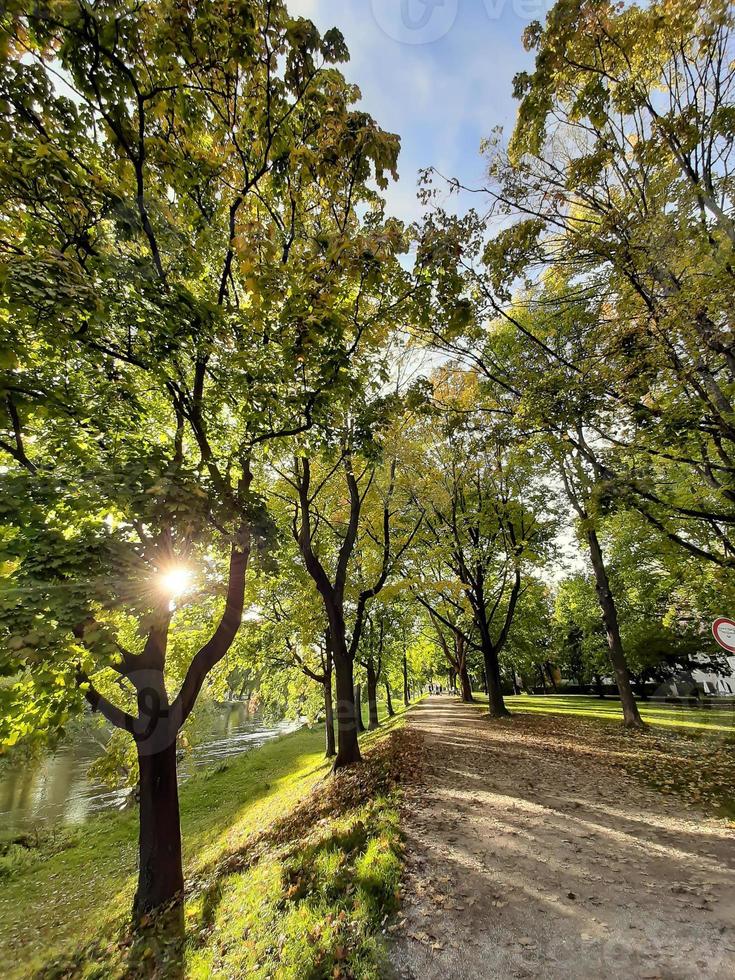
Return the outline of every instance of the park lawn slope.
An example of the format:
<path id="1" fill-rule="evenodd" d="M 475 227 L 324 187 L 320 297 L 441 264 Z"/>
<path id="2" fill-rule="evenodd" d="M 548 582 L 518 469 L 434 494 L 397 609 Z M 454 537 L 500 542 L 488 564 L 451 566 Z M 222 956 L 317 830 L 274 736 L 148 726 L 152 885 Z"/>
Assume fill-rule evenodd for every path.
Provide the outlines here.
<path id="1" fill-rule="evenodd" d="M 510 723 L 533 739 L 546 742 L 550 752 L 592 756 L 602 765 L 619 769 L 668 795 L 675 796 L 699 807 L 709 815 L 735 820 L 735 735 L 731 710 L 726 708 L 692 709 L 670 705 L 638 704 L 646 727 L 645 731 L 629 731 L 622 727 L 623 716 L 618 702 L 578 696 L 507 696 L 505 701 L 513 716 Z M 476 707 L 487 710 L 488 701 L 486 695 L 474 693 Z"/>
<path id="2" fill-rule="evenodd" d="M 0 881 L 0 951 L 6 977 L 63 976 L 103 977 L 149 975 L 155 961 L 164 974 L 176 975 L 186 965 L 187 975 L 214 976 L 223 960 L 221 946 L 215 954 L 202 937 L 218 935 L 218 915 L 223 916 L 222 927 L 234 923 L 233 909 L 240 901 L 245 919 L 254 914 L 271 942 L 276 925 L 265 912 L 268 908 L 279 921 L 284 916 L 280 905 L 292 877 L 303 878 L 308 870 L 296 871 L 301 856 L 300 827 L 308 825 L 308 814 L 302 814 L 291 828 L 296 837 L 288 843 L 272 831 L 325 792 L 324 787 L 347 780 L 326 780 L 330 768 L 323 755 L 323 730 L 302 729 L 193 777 L 181 786 L 181 813 L 187 886 L 186 937 L 154 922 L 142 937 L 132 937 L 127 926 L 135 885 L 137 850 L 137 812 L 96 817 L 80 830 L 58 833 L 16 867 L 9 865 Z M 370 914 L 363 914 L 370 901 L 363 896 L 351 919 L 345 912 L 344 895 L 339 895 L 339 880 L 324 901 L 335 901 L 335 915 L 358 922 L 349 936 L 341 937 L 340 931 L 324 933 L 322 947 L 336 947 L 348 962 L 355 947 L 370 941 L 376 911 L 393 891 L 400 847 L 395 820 L 395 775 L 373 777 L 371 787 L 376 797 L 351 807 L 349 796 L 329 809 L 322 831 L 343 838 L 353 864 L 359 863 L 360 874 L 374 883 L 378 896 Z M 361 737 L 365 751 L 384 742 L 383 734 L 403 727 L 400 707 L 397 717 L 379 731 Z M 300 930 L 308 918 L 302 910 L 287 934 L 298 936 L 285 952 L 296 962 L 294 949 L 313 940 Z M 257 944 L 253 955 L 278 960 L 278 954 Z M 393 771 L 389 764 L 365 767 L 365 771 Z M 219 897 L 231 886 L 236 889 L 223 906 Z M 370 855 L 377 859 L 377 840 L 382 861 L 372 866 Z M 255 863 L 248 858 L 249 849 L 258 854 Z M 294 976 L 305 976 L 300 965 Z M 285 848 L 289 855 L 275 859 Z"/>
<path id="3" fill-rule="evenodd" d="M 638 707 L 642 718 L 646 724 L 664 728 L 687 729 L 708 734 L 721 734 L 735 736 L 735 707 L 728 705 L 719 706 L 715 702 L 700 708 L 681 706 L 674 704 L 637 701 Z M 583 695 L 516 695 L 506 697 L 506 702 L 512 712 L 573 715 L 601 720 L 622 720 L 622 709 L 619 701 L 611 698 L 602 699 Z"/>

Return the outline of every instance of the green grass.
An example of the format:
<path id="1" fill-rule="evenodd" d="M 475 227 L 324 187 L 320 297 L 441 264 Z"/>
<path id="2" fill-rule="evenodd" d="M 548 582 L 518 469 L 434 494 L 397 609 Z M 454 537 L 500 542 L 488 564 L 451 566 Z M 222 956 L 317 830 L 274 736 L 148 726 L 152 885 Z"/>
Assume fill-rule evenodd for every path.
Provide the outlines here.
<path id="1" fill-rule="evenodd" d="M 215 890 L 225 889 L 215 908 L 207 907 L 217 868 L 242 851 L 244 843 L 298 805 L 327 774 L 330 766 L 323 758 L 323 731 L 320 727 L 293 733 L 190 779 L 180 789 L 185 872 L 188 881 L 195 880 L 194 898 L 187 902 L 186 974 L 194 976 L 238 975 L 238 956 L 248 961 L 247 975 L 259 976 L 257 964 L 275 958 L 286 965 L 277 976 L 314 976 L 303 949 L 315 945 L 314 930 L 327 913 L 329 894 L 292 908 L 282 923 L 283 886 L 299 860 L 299 845 L 292 855 L 271 854 L 246 874 L 226 876 Z M 83 829 L 55 835 L 22 858 L 14 854 L 0 880 L 0 959 L 5 977 L 74 975 L 88 977 L 136 976 L 134 968 L 122 962 L 126 941 L 119 943 L 127 922 L 135 886 L 137 851 L 137 811 L 94 817 Z M 375 842 L 391 836 L 393 802 L 365 803 L 365 812 L 344 817 L 366 828 L 362 846 L 351 848 L 347 862 L 354 870 L 350 903 L 368 910 L 374 890 L 372 881 L 393 881 L 395 867 L 380 868 L 381 854 L 396 854 L 392 846 L 375 853 Z M 310 858 L 324 875 L 324 883 L 339 877 L 340 848 L 324 846 Z M 221 951 L 238 939 L 232 937 L 215 951 L 202 937 L 235 929 L 249 952 L 233 952 L 233 961 Z M 385 731 L 401 725 L 403 708 L 396 702 L 397 718 L 377 732 L 361 736 L 363 747 L 373 746 Z M 367 918 L 354 912 L 352 929 L 368 937 Z M 323 936 L 322 946 L 328 946 L 346 925 L 342 920 Z M 320 829 L 327 839 L 340 829 L 329 821 Z M 149 955 L 158 956 L 161 949 L 154 944 Z M 87 947 L 94 945 L 95 967 Z M 283 947 L 268 952 L 267 942 Z M 174 943 L 177 957 L 181 955 L 181 943 Z"/>
<path id="2" fill-rule="evenodd" d="M 670 728 L 691 729 L 709 733 L 722 733 L 735 735 L 735 707 L 691 708 L 669 704 L 637 702 L 643 720 L 649 725 Z M 519 695 L 506 697 L 506 705 L 512 712 L 570 715 L 603 720 L 622 720 L 622 711 L 619 701 L 584 696 L 542 695 Z M 487 700 L 483 695 L 476 695 L 481 700 Z"/>

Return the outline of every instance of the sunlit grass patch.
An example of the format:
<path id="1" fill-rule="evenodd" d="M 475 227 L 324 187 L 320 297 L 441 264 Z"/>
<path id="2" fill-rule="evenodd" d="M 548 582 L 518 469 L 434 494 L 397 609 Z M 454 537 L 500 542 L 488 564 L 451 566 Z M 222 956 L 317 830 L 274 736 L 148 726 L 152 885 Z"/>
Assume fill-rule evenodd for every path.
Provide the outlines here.
<path id="1" fill-rule="evenodd" d="M 735 709 L 726 707 L 696 708 L 666 704 L 637 702 L 643 720 L 651 725 L 673 728 L 679 728 L 735 734 Z M 517 695 L 507 697 L 506 701 L 511 711 L 530 713 L 577 715 L 605 720 L 622 720 L 622 709 L 618 701 L 607 699 L 601 699 L 579 695 L 572 696 L 554 695 Z"/>
<path id="2" fill-rule="evenodd" d="M 94 817 L 60 848 L 43 844 L 32 858 L 9 856 L 7 877 L 0 879 L 0 948 L 4 977 L 54 977 L 115 978 L 147 976 L 215 975 L 222 962 L 223 976 L 309 976 L 332 956 L 332 969 L 340 969 L 341 957 L 376 963 L 380 946 L 373 939 L 378 908 L 387 908 L 398 865 L 392 790 L 377 792 L 382 801 L 375 812 L 365 806 L 375 786 L 358 793 L 358 803 L 325 815 L 316 828 L 306 819 L 302 842 L 300 817 L 290 817 L 301 806 L 312 807 L 312 791 L 350 782 L 328 779 L 330 764 L 324 758 L 322 729 L 303 729 L 193 777 L 180 788 L 187 897 L 182 933 L 154 928 L 134 937 L 127 928 L 135 883 L 137 812 Z M 315 877 L 329 887 L 326 893 L 287 896 L 289 876 L 302 847 L 320 841 L 320 834 L 332 843 L 320 849 Z M 385 734 L 403 725 L 402 711 L 396 702 L 397 717 L 360 740 L 365 752 L 383 745 Z M 227 938 L 238 926 L 249 925 L 245 949 L 238 952 Z M 342 848 L 340 835 L 356 833 L 361 842 L 353 848 Z M 335 928 L 316 927 L 317 921 L 327 922 L 335 915 Z M 283 824 L 284 831 L 269 839 L 270 827 Z M 381 840 L 381 865 L 371 842 Z M 252 966 L 241 974 L 237 956 Z M 278 965 L 278 974 L 265 970 L 268 962 Z M 367 837 L 357 826 L 371 827 Z"/>
<path id="3" fill-rule="evenodd" d="M 374 938 L 384 919 L 395 907 L 401 867 L 396 798 L 390 794 L 358 807 L 346 815 L 322 822 L 310 837 L 279 856 L 262 858 L 255 868 L 230 877 L 221 891 L 214 921 L 203 930 L 204 945 L 197 949 L 195 941 L 186 956 L 187 974 L 196 977 L 276 977 L 293 980 L 336 976 L 374 978 L 381 976 L 381 952 Z"/>

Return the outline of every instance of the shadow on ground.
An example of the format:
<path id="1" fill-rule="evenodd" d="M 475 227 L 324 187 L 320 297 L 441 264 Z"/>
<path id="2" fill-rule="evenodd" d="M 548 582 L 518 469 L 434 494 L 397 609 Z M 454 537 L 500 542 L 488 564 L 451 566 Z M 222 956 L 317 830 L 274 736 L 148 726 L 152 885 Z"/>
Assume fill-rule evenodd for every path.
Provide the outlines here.
<path id="1" fill-rule="evenodd" d="M 417 708 L 410 721 L 424 736 L 423 784 L 409 790 L 404 816 L 410 855 L 403 920 L 392 945 L 392 960 L 398 976 L 429 978 L 492 977 L 605 978 L 729 978 L 735 975 L 735 943 L 730 930 L 735 917 L 735 863 L 732 828 L 688 809 L 606 764 L 604 744 L 576 744 L 567 732 L 534 715 L 499 722 L 448 697 L 434 698 Z"/>

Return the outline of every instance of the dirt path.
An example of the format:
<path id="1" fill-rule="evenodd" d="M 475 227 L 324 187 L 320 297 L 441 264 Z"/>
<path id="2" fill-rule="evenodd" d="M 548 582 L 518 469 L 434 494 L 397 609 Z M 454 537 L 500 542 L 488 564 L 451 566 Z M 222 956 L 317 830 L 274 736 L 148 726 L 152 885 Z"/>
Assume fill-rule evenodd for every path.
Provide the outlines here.
<path id="1" fill-rule="evenodd" d="M 404 816 L 407 835 L 408 865 L 402 916 L 391 951 L 397 976 L 405 978 L 557 978 L 567 980 L 609 978 L 677 980 L 733 978 L 735 973 L 735 834 L 721 822 L 712 821 L 588 758 L 571 758 L 541 736 L 543 721 L 517 716 L 512 723 L 490 723 L 476 707 L 464 705 L 449 697 L 432 697 L 410 712 L 410 723 L 424 735 L 424 768 L 421 780 L 408 791 Z"/>

